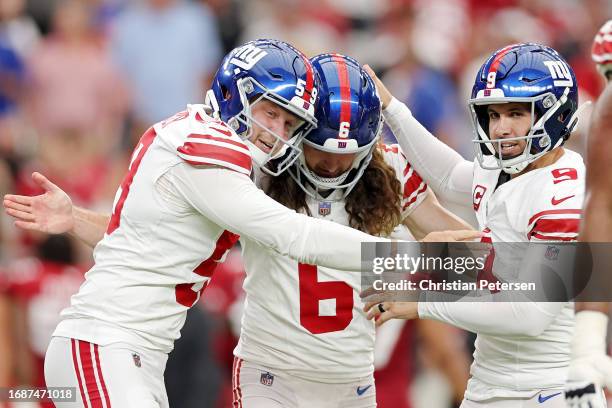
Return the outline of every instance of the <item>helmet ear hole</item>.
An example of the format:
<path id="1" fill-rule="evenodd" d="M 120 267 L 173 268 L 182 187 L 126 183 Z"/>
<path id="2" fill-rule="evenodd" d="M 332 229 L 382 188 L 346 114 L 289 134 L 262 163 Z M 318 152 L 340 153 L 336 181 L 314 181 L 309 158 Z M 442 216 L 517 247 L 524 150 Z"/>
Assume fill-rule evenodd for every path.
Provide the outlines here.
<path id="1" fill-rule="evenodd" d="M 477 105 L 474 107 L 478 121 L 483 131 L 488 135 L 489 131 L 489 122 L 488 109 L 487 105 Z"/>
<path id="2" fill-rule="evenodd" d="M 225 85 L 221 84 L 221 86 L 220 86 L 223 97 L 224 100 L 228 100 L 231 99 L 231 94 L 229 90 Z"/>

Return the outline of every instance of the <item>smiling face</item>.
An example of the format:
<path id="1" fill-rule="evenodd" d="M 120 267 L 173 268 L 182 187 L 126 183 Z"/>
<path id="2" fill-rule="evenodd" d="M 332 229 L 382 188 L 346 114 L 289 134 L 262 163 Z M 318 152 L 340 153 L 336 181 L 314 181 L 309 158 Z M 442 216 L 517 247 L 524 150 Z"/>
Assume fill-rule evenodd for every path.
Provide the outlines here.
<path id="1" fill-rule="evenodd" d="M 271 131 L 278 135 L 282 140 L 287 141 L 298 127 L 304 122 L 294 114 L 288 111 L 276 104 L 266 99 L 262 99 L 254 103 L 251 108 L 251 114 L 254 120 L 252 127 L 252 135 L 249 140 L 262 151 L 267 154 L 271 152 L 274 156 L 282 147 L 282 143 L 277 143 L 277 138 L 269 132 Z"/>
<path id="2" fill-rule="evenodd" d="M 525 136 L 529 133 L 532 124 L 531 107 L 530 103 L 525 103 L 511 102 L 513 103 L 493 104 L 487 106 L 487 113 L 489 121 L 488 133 L 491 140 L 506 139 Z M 514 141 L 502 142 L 500 151 L 497 143 L 492 144 L 495 150 L 502 159 L 511 159 L 523 153 L 528 140 L 516 140 Z"/>

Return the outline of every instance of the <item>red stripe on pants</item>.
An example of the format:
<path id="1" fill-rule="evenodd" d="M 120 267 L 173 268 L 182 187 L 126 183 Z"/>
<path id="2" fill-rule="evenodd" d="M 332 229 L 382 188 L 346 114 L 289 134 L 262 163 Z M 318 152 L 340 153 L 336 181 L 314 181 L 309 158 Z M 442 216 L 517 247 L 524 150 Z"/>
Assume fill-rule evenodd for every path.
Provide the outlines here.
<path id="1" fill-rule="evenodd" d="M 81 366 L 83 371 L 87 395 L 92 408 L 103 408 L 100 392 L 96 381 L 91 353 L 91 343 L 83 341 L 78 341 L 79 350 L 79 354 L 81 361 Z"/>
<path id="2" fill-rule="evenodd" d="M 86 400 L 84 391 L 80 372 L 76 353 L 76 344 L 74 343 L 78 342 L 75 339 L 71 339 L 71 348 L 75 372 L 78 382 L 81 396 L 84 406 L 87 406 L 87 402 Z"/>

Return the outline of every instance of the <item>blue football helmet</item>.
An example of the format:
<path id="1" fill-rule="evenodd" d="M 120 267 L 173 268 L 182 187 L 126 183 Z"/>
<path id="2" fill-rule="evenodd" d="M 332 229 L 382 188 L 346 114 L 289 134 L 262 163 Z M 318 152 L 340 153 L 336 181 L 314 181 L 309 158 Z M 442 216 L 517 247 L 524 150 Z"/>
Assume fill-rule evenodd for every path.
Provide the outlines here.
<path id="1" fill-rule="evenodd" d="M 509 174 L 519 173 L 529 164 L 551 150 L 563 144 L 569 137 L 577 122 L 578 98 L 577 82 L 572 69 L 562 57 L 552 48 L 537 44 L 527 43 L 511 45 L 496 51 L 487 59 L 478 72 L 469 102 L 475 134 L 476 155 L 481 167 L 485 169 L 500 169 Z M 492 140 L 489 136 L 489 121 L 487 105 L 526 101 L 531 104 L 531 126 L 527 135 L 511 138 Z M 527 143 L 523 152 L 517 156 L 506 158 L 496 152 L 502 152 L 501 143 L 518 141 L 526 139 Z"/>
<path id="2" fill-rule="evenodd" d="M 340 189 L 345 189 L 341 199 L 348 195 L 363 174 L 371 159 L 382 125 L 381 102 L 372 79 L 353 58 L 337 54 L 320 54 L 311 59 L 313 66 L 321 81 L 319 89 L 319 101 L 315 111 L 318 127 L 313 129 L 301 142 L 322 151 L 338 154 L 356 154 L 351 167 L 342 175 L 332 178 L 326 178 L 318 175 L 307 167 L 303 152 L 296 164 L 289 170 L 290 174 L 306 193 L 317 199 L 324 199 L 319 192 Z M 304 182 L 307 181 L 314 187 L 314 191 Z"/>
<path id="3" fill-rule="evenodd" d="M 224 59 L 213 80 L 212 86 L 206 95 L 206 104 L 212 108 L 214 116 L 224 121 L 244 139 L 253 157 L 255 164 L 271 175 L 278 175 L 292 164 L 297 158 L 300 152 L 298 147 L 299 142 L 316 124 L 314 113 L 317 96 L 318 79 L 308 59 L 299 51 L 285 42 L 269 39 L 259 39 L 245 44 L 232 50 Z M 255 104 L 264 100 L 271 101 L 297 116 L 300 122 L 289 133 L 289 140 L 284 140 L 281 136 L 264 126 L 252 116 L 251 111 Z M 264 152 L 249 140 L 253 133 L 253 123 L 262 128 L 277 139 L 269 152 Z"/>

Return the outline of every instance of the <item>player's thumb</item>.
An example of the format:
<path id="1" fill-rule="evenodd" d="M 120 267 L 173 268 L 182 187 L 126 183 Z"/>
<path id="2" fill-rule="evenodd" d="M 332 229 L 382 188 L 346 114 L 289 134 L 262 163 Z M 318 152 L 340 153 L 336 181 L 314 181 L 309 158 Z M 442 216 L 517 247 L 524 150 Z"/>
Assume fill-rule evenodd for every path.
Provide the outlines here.
<path id="1" fill-rule="evenodd" d="M 59 190 L 59 187 L 54 184 L 45 177 L 45 176 L 38 172 L 35 172 L 32 174 L 32 178 L 35 183 L 46 191 L 55 191 Z"/>

